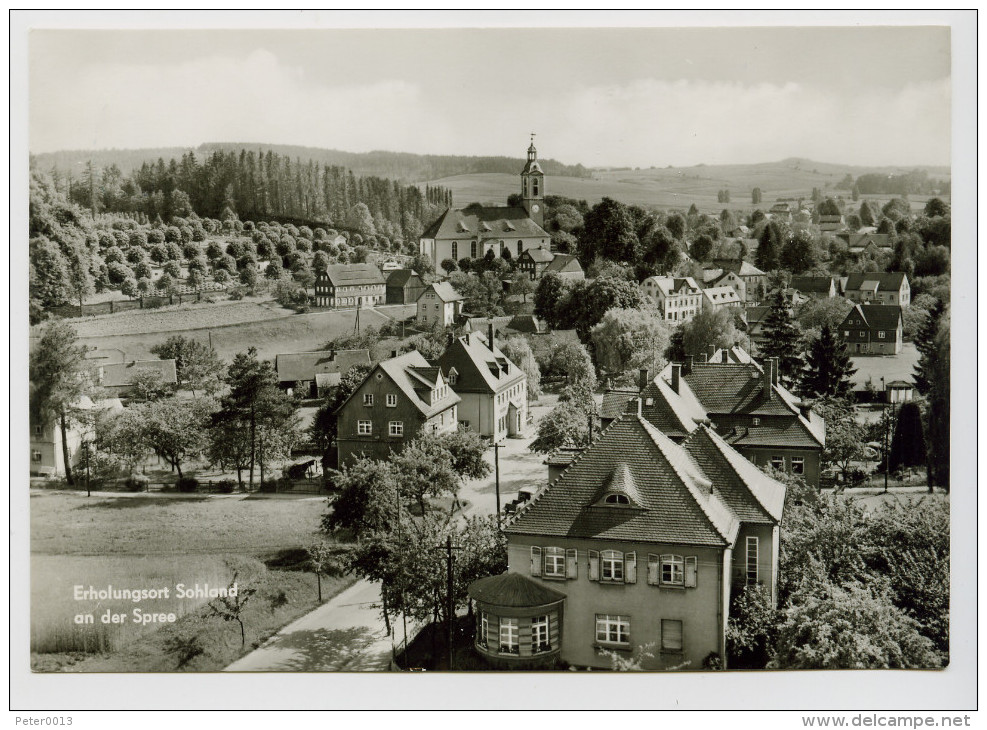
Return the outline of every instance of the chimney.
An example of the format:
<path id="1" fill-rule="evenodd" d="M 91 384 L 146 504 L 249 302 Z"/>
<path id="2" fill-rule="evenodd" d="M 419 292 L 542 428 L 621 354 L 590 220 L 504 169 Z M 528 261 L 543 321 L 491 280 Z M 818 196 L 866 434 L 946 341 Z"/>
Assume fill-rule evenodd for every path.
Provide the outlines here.
<path id="1" fill-rule="evenodd" d="M 641 368 L 639 371 L 639 388 L 642 392 L 647 386 L 649 381 L 649 370 L 646 368 Z"/>
<path id="2" fill-rule="evenodd" d="M 391 357 L 392 359 L 397 357 L 398 355 L 398 351 L 396 350 L 392 350 L 391 353 Z"/>
<path id="3" fill-rule="evenodd" d="M 769 398 L 771 393 L 773 377 L 772 372 L 773 362 L 771 358 L 766 358 L 763 363 L 763 378 L 762 376 L 764 394 L 765 398 Z"/>
<path id="4" fill-rule="evenodd" d="M 700 356 L 701 360 L 699 361 L 702 363 L 707 363 L 708 361 L 708 354 L 707 352 L 703 352 Z"/>
<path id="5" fill-rule="evenodd" d="M 687 355 L 685 358 L 685 362 L 682 371 L 682 375 L 687 375 L 691 373 L 693 369 L 694 363 L 694 355 Z"/>
<path id="6" fill-rule="evenodd" d="M 674 392 L 678 393 L 680 392 L 681 364 L 677 363 L 673 363 L 671 366 L 671 386 Z M 639 408 L 640 406 L 640 398 L 639 400 Z"/>
<path id="7" fill-rule="evenodd" d="M 488 324 L 488 345 L 491 351 L 493 351 L 495 347 L 494 340 L 494 334 L 495 330 L 493 321 L 491 320 Z"/>
<path id="8" fill-rule="evenodd" d="M 451 331 L 447 333 L 447 341 L 446 343 L 447 347 L 451 346 L 455 340 L 455 336 L 452 331 Z"/>
<path id="9" fill-rule="evenodd" d="M 640 418 L 643 414 L 643 399 L 640 397 L 636 398 L 637 404 L 637 414 Z"/>
<path id="10" fill-rule="evenodd" d="M 779 375 L 780 362 L 780 358 L 775 357 L 770 358 L 771 366 L 771 381 L 773 385 L 778 385 Z"/>
<path id="11" fill-rule="evenodd" d="M 721 353 L 722 363 L 726 364 L 727 363 L 729 362 L 728 354 L 728 350 L 726 348 L 722 348 Z"/>

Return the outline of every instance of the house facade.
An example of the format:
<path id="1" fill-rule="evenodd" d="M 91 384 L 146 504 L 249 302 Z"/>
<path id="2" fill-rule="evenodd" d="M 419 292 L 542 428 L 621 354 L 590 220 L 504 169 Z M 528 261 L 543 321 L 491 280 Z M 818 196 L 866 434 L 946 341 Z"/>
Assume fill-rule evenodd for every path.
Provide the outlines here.
<path id="1" fill-rule="evenodd" d="M 380 362 L 337 411 L 337 443 L 339 465 L 348 464 L 361 455 L 381 460 L 424 432 L 439 433 L 454 431 L 457 427 L 458 407 L 461 399 L 451 388 L 438 367 L 431 366 L 417 350 Z"/>
<path id="2" fill-rule="evenodd" d="M 483 257 L 489 252 L 505 257 L 505 251 L 512 258 L 517 258 L 529 249 L 550 248 L 550 234 L 543 228 L 545 187 L 544 174 L 537 159 L 537 153 L 533 141 L 527 150 L 527 161 L 521 172 L 521 206 L 473 206 L 466 209 L 447 209 L 422 235 L 419 242 L 419 251 L 437 265 L 445 259 L 459 261 L 465 258 L 474 259 Z"/>
<path id="3" fill-rule="evenodd" d="M 373 264 L 361 263 L 359 264 L 336 264 L 328 266 L 326 270 L 316 273 L 315 300 L 317 306 L 339 308 L 376 306 L 386 302 L 386 282 L 380 270 Z"/>
<path id="4" fill-rule="evenodd" d="M 707 268 L 719 269 L 725 272 L 731 272 L 742 280 L 746 288 L 745 301 L 749 304 L 755 304 L 761 301 L 767 289 L 768 282 L 767 274 L 745 260 L 726 258 L 717 258 L 712 261 L 712 266 Z M 720 281 L 716 280 L 711 284 L 718 285 Z"/>
<path id="5" fill-rule="evenodd" d="M 69 463 L 73 468 L 77 467 L 84 458 L 83 443 L 92 440 L 93 435 L 84 431 L 77 421 L 69 419 L 66 424 L 64 449 L 61 426 L 57 419 L 46 425 L 30 423 L 30 459 L 29 472 L 30 476 L 60 477 L 65 475 L 65 457 L 67 452 Z M 115 412 L 124 410 L 121 401 L 114 397 L 93 401 L 87 396 L 82 396 L 73 406 L 73 410 Z"/>
<path id="6" fill-rule="evenodd" d="M 423 290 L 417 300 L 417 311 L 416 318 L 419 323 L 425 326 L 433 326 L 438 325 L 442 327 L 449 326 L 457 322 L 462 311 L 463 297 L 447 282 L 435 282 Z"/>
<path id="7" fill-rule="evenodd" d="M 387 304 L 409 304 L 416 303 L 419 297 L 426 287 L 420 276 L 414 271 L 410 269 L 394 269 L 387 274 L 385 299 Z"/>
<path id="8" fill-rule="evenodd" d="M 577 281 L 581 281 L 585 279 L 585 275 L 576 255 L 557 253 L 545 269 L 544 273 L 556 273 L 563 279 Z"/>
<path id="9" fill-rule="evenodd" d="M 812 299 L 824 299 L 836 297 L 840 292 L 840 286 L 836 277 L 821 276 L 792 276 L 790 282 L 790 288 L 796 291 L 804 297 Z"/>
<path id="10" fill-rule="evenodd" d="M 855 272 L 848 274 L 844 294 L 850 301 L 863 304 L 873 304 L 894 305 L 904 308 L 910 306 L 911 294 L 910 286 L 906 274 L 902 272 L 874 273 Z"/>
<path id="11" fill-rule="evenodd" d="M 702 290 L 702 310 L 714 310 L 722 308 L 742 307 L 742 299 L 734 288 L 730 286 L 716 286 L 714 287 L 708 287 Z"/>
<path id="12" fill-rule="evenodd" d="M 761 473 L 704 425 L 686 444 L 675 444 L 640 415 L 628 414 L 613 423 L 549 485 L 538 490 L 504 529 L 508 537 L 508 577 L 484 578 L 469 587 L 478 602 L 477 652 L 503 666 L 551 666 L 561 662 L 578 667 L 610 668 L 611 662 L 605 651 L 632 652 L 644 646 L 654 645 L 654 658 L 644 660 L 646 669 L 703 668 L 714 658 L 725 661 L 725 633 L 732 588 L 760 582 L 776 593 L 778 555 L 777 539 L 784 506 L 785 486 Z"/>
<path id="13" fill-rule="evenodd" d="M 275 356 L 275 366 L 280 388 L 294 394 L 309 398 L 316 398 L 324 396 L 329 388 L 338 386 L 342 376 L 351 368 L 357 365 L 370 366 L 370 352 L 365 349 L 349 350 L 290 353 L 282 353 Z"/>
<path id="14" fill-rule="evenodd" d="M 496 345 L 492 323 L 486 335 L 473 332 L 453 339 L 436 363 L 462 401 L 459 407 L 459 421 L 463 426 L 497 442 L 507 437 L 520 437 L 526 433 L 528 415 L 527 376 L 519 367 L 510 361 Z"/>
<path id="15" fill-rule="evenodd" d="M 839 331 L 846 343 L 850 355 L 896 355 L 902 351 L 903 335 L 903 319 L 901 306 L 862 304 L 855 304 L 840 326 Z"/>
<path id="16" fill-rule="evenodd" d="M 518 258 L 518 268 L 529 275 L 530 280 L 534 281 L 540 279 L 546 268 L 554 258 L 554 254 L 548 249 L 539 246 L 538 248 L 525 250 Z"/>
<path id="17" fill-rule="evenodd" d="M 729 286 L 734 289 L 740 301 L 745 304 L 748 302 L 748 295 L 746 282 L 736 273 L 730 270 L 716 269 L 708 269 L 703 271 L 702 278 L 703 278 L 702 285 L 705 288 Z"/>
<path id="18" fill-rule="evenodd" d="M 643 296 L 649 297 L 656 302 L 662 317 L 667 321 L 681 322 L 690 320 L 701 311 L 703 305 L 702 298 L 702 290 L 692 277 L 666 277 L 650 276 L 640 283 L 640 290 Z"/>

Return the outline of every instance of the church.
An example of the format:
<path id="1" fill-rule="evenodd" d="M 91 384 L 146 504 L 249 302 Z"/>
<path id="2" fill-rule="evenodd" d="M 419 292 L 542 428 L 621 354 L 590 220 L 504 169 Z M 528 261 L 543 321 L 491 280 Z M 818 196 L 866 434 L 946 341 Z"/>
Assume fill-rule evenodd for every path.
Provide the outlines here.
<path id="1" fill-rule="evenodd" d="M 420 253 L 429 257 L 436 267 L 446 258 L 457 262 L 465 258 L 473 259 L 485 256 L 489 251 L 506 258 L 516 258 L 529 249 L 550 248 L 550 237 L 544 228 L 544 174 L 539 164 L 532 134 L 532 141 L 527 152 L 527 161 L 521 172 L 521 206 L 474 206 L 464 209 L 447 209 L 423 234 L 420 240 Z"/>

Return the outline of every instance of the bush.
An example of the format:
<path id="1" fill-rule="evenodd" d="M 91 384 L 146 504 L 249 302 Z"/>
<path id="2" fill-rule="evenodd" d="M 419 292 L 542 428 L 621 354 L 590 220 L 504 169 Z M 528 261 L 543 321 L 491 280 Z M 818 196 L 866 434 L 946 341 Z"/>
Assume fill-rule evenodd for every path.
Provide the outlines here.
<path id="1" fill-rule="evenodd" d="M 216 488 L 219 493 L 226 494 L 231 494 L 235 492 L 237 487 L 237 481 L 229 479 L 224 479 L 216 483 Z"/>
<path id="2" fill-rule="evenodd" d="M 131 474 L 125 481 L 124 485 L 129 492 L 141 492 L 148 491 L 149 481 L 148 476 L 141 474 Z"/>
<path id="3" fill-rule="evenodd" d="M 262 493 L 276 493 L 278 488 L 278 482 L 275 480 L 271 480 L 260 483 L 259 490 Z"/>
<path id="4" fill-rule="evenodd" d="M 198 491 L 199 484 L 198 480 L 192 477 L 180 477 L 176 483 L 176 487 L 180 493 L 193 493 Z"/>
<path id="5" fill-rule="evenodd" d="M 245 294 L 245 291 L 244 287 L 239 286 L 235 286 L 227 289 L 227 295 L 230 300 L 242 300 Z"/>

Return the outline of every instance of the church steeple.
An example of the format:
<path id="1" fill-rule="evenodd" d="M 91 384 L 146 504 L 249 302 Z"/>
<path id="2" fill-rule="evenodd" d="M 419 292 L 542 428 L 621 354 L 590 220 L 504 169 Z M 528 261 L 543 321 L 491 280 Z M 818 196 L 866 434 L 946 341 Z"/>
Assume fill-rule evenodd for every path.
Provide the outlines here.
<path id="1" fill-rule="evenodd" d="M 537 152 L 534 142 L 535 133 L 531 133 L 531 142 L 527 152 L 527 161 L 521 173 L 522 183 L 522 204 L 531 219 L 535 221 L 539 226 L 543 228 L 544 216 L 544 174 L 537 160 Z"/>

